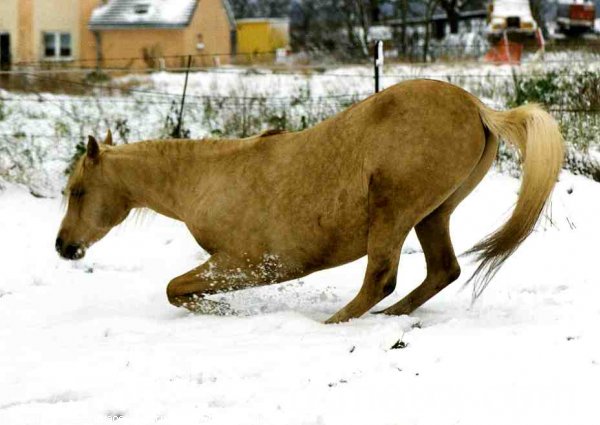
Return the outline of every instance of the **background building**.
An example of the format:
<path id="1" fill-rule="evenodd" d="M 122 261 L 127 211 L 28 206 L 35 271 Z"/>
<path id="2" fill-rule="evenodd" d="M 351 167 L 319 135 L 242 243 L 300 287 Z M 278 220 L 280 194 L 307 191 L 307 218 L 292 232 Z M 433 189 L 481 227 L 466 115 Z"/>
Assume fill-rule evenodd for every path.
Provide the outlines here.
<path id="1" fill-rule="evenodd" d="M 99 62 L 111 61 L 104 66 L 149 67 L 157 67 L 163 65 L 174 66 L 185 65 L 185 55 L 198 55 L 205 66 L 228 62 L 235 47 L 235 20 L 227 0 L 185 0 L 177 2 L 169 2 L 161 0 L 111 0 L 107 4 L 94 9 L 89 20 L 89 30 L 83 39 L 82 60 L 95 59 Z"/>
<path id="2" fill-rule="evenodd" d="M 167 65 L 176 65 L 174 56 L 197 55 L 204 57 L 204 64 L 227 63 L 235 47 L 235 20 L 228 0 L 184 0 L 176 2 L 161 0 L 1 0 L 0 5 L 0 61 L 2 68 L 6 69 L 12 65 L 25 65 L 42 62 L 51 64 L 72 63 L 93 66 L 101 63 L 105 66 L 117 66 L 134 67 L 157 66 L 163 59 Z M 121 58 L 126 60 L 114 61 Z"/>

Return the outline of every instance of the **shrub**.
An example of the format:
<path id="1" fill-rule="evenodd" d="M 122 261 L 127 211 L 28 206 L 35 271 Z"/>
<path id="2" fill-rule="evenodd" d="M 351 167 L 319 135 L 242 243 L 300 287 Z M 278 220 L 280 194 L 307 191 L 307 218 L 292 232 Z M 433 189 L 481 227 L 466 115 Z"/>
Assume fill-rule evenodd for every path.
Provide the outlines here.
<path id="1" fill-rule="evenodd" d="M 76 164 L 80 157 L 84 155 L 86 151 L 86 144 L 83 140 L 79 140 L 75 146 L 74 151 L 71 157 L 67 167 L 64 172 L 67 176 L 71 174 L 74 169 Z"/>
<path id="2" fill-rule="evenodd" d="M 165 118 L 164 125 L 162 131 L 162 137 L 178 139 L 181 138 L 183 139 L 190 138 L 190 130 L 183 127 L 183 123 L 179 123 L 179 113 L 180 107 L 179 103 L 175 99 L 171 103 L 170 108 Z"/>
<path id="3" fill-rule="evenodd" d="M 508 97 L 507 104 L 512 107 L 528 103 L 535 102 L 542 104 L 555 116 L 559 123 L 568 148 L 565 164 L 566 168 L 576 173 L 592 177 L 597 175 L 597 165 L 588 153 L 590 148 L 600 146 L 600 72 L 587 70 L 574 72 L 568 68 L 541 73 L 525 74 L 513 73 L 513 91 Z"/>
<path id="4" fill-rule="evenodd" d="M 9 111 L 4 101 L 3 102 L 1 98 L 0 101 L 0 121 L 2 121 L 6 119 L 9 115 Z"/>
<path id="5" fill-rule="evenodd" d="M 296 131 L 308 128 L 353 104 L 357 101 L 358 97 L 352 96 L 326 99 L 313 97 L 309 88 L 305 86 L 286 98 L 276 98 L 266 95 L 242 95 L 232 92 L 230 96 L 219 98 L 206 98 L 203 104 L 201 118 L 203 126 L 214 136 L 223 137 L 247 137 L 268 129 Z"/>
<path id="6" fill-rule="evenodd" d="M 117 133 L 125 144 L 128 143 L 131 130 L 128 124 L 128 119 L 118 118 L 115 121 L 115 128 Z"/>
<path id="7" fill-rule="evenodd" d="M 512 73 L 514 88 L 514 92 L 508 103 L 509 107 L 513 107 L 529 103 L 540 103 L 546 105 L 556 105 L 561 103 L 561 84 L 560 73 L 556 71 L 550 71 L 545 73 L 528 75 L 522 75 L 515 72 Z"/>

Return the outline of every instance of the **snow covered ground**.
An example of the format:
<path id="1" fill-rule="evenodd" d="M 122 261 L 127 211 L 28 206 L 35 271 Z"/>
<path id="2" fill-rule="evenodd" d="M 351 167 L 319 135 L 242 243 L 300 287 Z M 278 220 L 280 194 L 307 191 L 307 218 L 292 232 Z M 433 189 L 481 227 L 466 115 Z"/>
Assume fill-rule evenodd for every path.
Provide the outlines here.
<path id="1" fill-rule="evenodd" d="M 168 305 L 165 294 L 166 282 L 208 258 L 181 224 L 157 216 L 125 223 L 88 252 L 86 259 L 74 263 L 60 260 L 52 247 L 63 212 L 58 196 L 65 180 L 64 170 L 79 139 L 90 133 L 101 137 L 106 128 L 126 119 L 130 141 L 159 136 L 173 100 L 164 93 L 180 93 L 184 74 L 160 73 L 122 78 L 120 84 L 137 78 L 137 87 L 155 94 L 75 96 L 0 92 L 0 176 L 25 183 L 26 187 L 0 181 L 0 350 L 0 425 L 139 424 L 222 424 L 226 425 L 317 424 L 589 424 L 598 417 L 596 404 L 600 386 L 600 300 L 597 245 L 600 238 L 600 184 L 564 172 L 555 193 L 551 215 L 508 262 L 479 301 L 472 306 L 470 288 L 460 289 L 474 268 L 464 257 L 462 278 L 408 318 L 369 315 L 342 325 L 321 324 L 358 292 L 366 265 L 365 259 L 280 285 L 215 296 L 231 304 L 238 314 L 226 317 L 194 315 Z M 308 106 L 338 108 L 336 96 L 363 98 L 373 90 L 370 67 L 346 67 L 307 74 L 224 68 L 190 74 L 187 123 L 193 137 L 207 136 L 204 96 L 263 96 L 285 108 L 300 92 L 317 102 Z M 457 252 L 463 252 L 503 222 L 515 198 L 519 181 L 493 172 L 454 214 L 452 232 Z M 484 97 L 489 104 L 501 107 L 513 68 L 483 64 L 474 65 L 386 66 L 384 87 L 404 79 L 422 77 L 450 80 Z M 418 242 L 412 234 L 404 247 L 397 291 L 378 308 L 392 304 L 423 280 L 425 269 Z M 555 54 L 542 63 L 531 58 L 517 70 L 564 68 L 567 59 L 586 69 L 599 70 L 597 55 Z M 221 115 L 238 113 L 231 105 L 217 112 Z M 401 339 L 406 347 L 391 349 Z M 40 200 L 30 192 L 52 197 Z"/>
<path id="2" fill-rule="evenodd" d="M 216 296 L 230 303 L 239 313 L 228 317 L 193 315 L 168 305 L 164 291 L 168 280 L 206 259 L 181 224 L 156 216 L 139 223 L 127 222 L 90 250 L 82 262 L 60 261 L 52 248 L 62 213 L 60 199 L 38 199 L 20 186 L 4 183 L 0 195 L 0 259 L 0 424 L 177 424 L 263 425 L 268 424 L 512 424 L 590 424 L 597 420 L 600 389 L 600 278 L 598 274 L 600 184 L 564 172 L 555 192 L 550 216 L 508 262 L 479 301 L 471 306 L 470 290 L 460 287 L 474 267 L 463 257 L 463 277 L 408 318 L 371 315 L 340 325 L 325 325 L 320 322 L 347 302 L 359 289 L 366 259 L 280 285 Z M 492 172 L 454 214 L 452 231 L 457 251 L 464 251 L 503 221 L 516 195 L 518 180 Z M 404 247 L 396 294 L 380 304 L 386 306 L 417 285 L 424 276 L 424 260 L 413 234 Z M 400 339 L 406 348 L 390 349 Z"/>

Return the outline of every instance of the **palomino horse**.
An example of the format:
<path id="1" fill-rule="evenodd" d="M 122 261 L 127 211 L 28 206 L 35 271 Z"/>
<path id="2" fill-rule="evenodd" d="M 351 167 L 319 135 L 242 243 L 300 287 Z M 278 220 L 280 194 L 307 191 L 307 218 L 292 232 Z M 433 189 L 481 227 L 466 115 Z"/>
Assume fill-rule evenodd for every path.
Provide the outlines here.
<path id="1" fill-rule="evenodd" d="M 410 230 L 414 227 L 426 257 L 427 275 L 424 282 L 403 299 L 382 312 L 388 314 L 409 314 L 460 276 L 460 268 L 449 236 L 449 217 L 456 207 L 484 177 L 494 160 L 500 137 L 518 147 L 523 159 L 522 185 L 514 211 L 505 224 L 469 251 L 478 255 L 479 289 L 535 228 L 563 164 L 563 142 L 556 122 L 538 106 L 529 105 L 503 112 L 491 110 L 470 94 L 448 83 L 426 80 L 417 80 L 398 84 L 355 105 L 312 128 L 292 133 L 268 132 L 258 136 L 236 140 L 155 140 L 113 147 L 110 134 L 102 145 L 90 136 L 86 155 L 82 156 L 68 182 L 68 208 L 56 241 L 56 250 L 67 259 L 81 259 L 86 249 L 127 217 L 133 208 L 147 208 L 184 222 L 201 247 L 212 255 L 208 261 L 169 282 L 166 295 L 172 304 L 200 311 L 205 295 L 285 281 L 368 256 L 368 264 L 363 284 L 357 296 L 327 321 L 338 322 L 361 316 L 394 290 L 402 244 Z"/>

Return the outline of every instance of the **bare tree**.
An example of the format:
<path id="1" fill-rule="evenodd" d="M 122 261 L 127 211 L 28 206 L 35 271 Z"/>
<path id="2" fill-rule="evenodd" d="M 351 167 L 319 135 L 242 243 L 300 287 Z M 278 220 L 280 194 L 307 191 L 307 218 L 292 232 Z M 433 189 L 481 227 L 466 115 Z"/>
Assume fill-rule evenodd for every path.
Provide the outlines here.
<path id="1" fill-rule="evenodd" d="M 435 11 L 438 5 L 440 0 L 423 0 L 425 7 L 425 34 L 423 46 L 422 59 L 425 63 L 428 59 L 431 35 L 432 23 L 432 18 Z"/>
<path id="2" fill-rule="evenodd" d="M 460 11 L 463 7 L 467 0 L 440 0 L 439 5 L 446 13 L 446 14 L 450 28 L 450 32 L 453 34 L 458 34 L 459 25 Z"/>
<path id="3" fill-rule="evenodd" d="M 408 17 L 409 4 L 409 0 L 400 0 L 400 16 L 402 24 L 401 27 L 401 37 L 400 35 L 401 42 L 401 46 L 403 55 L 406 55 L 408 46 L 407 39 L 407 30 L 406 21 Z"/>

